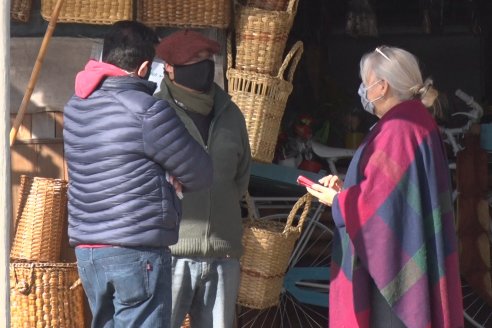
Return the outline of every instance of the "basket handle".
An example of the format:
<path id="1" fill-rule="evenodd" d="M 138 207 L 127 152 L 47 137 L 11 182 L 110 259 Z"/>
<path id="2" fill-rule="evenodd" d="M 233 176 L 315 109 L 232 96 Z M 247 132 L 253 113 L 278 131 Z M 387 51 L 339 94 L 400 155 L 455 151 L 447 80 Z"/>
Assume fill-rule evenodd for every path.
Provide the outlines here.
<path id="1" fill-rule="evenodd" d="M 249 192 L 246 192 L 245 196 L 244 194 L 244 200 L 247 206 L 248 211 L 248 215 L 249 219 L 258 219 L 259 217 L 257 214 L 257 210 L 253 200 L 250 195 Z"/>
<path id="2" fill-rule="evenodd" d="M 226 45 L 227 63 L 227 70 L 231 69 L 233 64 L 232 61 L 233 61 L 232 54 L 232 32 L 229 32 L 226 39 Z"/>
<path id="3" fill-rule="evenodd" d="M 286 225 L 284 229 L 283 234 L 287 233 L 291 229 L 294 218 L 299 209 L 304 206 L 303 210 L 298 223 L 297 223 L 296 227 L 301 233 L 304 222 L 310 210 L 312 199 L 312 194 L 307 193 L 299 199 L 294 205 L 287 219 Z"/>
<path id="4" fill-rule="evenodd" d="M 288 12 L 292 13 L 295 17 L 296 11 L 297 13 L 298 4 L 299 0 L 290 0 L 288 4 L 287 11 Z"/>
<path id="5" fill-rule="evenodd" d="M 29 276 L 30 282 L 25 279 L 23 279 L 19 280 L 14 266 L 14 268 L 15 286 L 11 288 L 15 288 L 17 292 L 18 292 L 24 295 L 29 295 L 31 291 L 33 285 L 34 277 L 34 263 L 29 264 L 30 272 Z"/>
<path id="6" fill-rule="evenodd" d="M 78 278 L 69 288 L 69 290 L 73 290 L 78 287 L 83 285 L 82 284 L 82 283 L 80 278 Z"/>
<path id="7" fill-rule="evenodd" d="M 284 73 L 288 66 L 289 68 L 288 73 L 287 80 L 292 83 L 293 78 L 295 70 L 299 62 L 302 55 L 304 49 L 302 41 L 297 41 L 293 46 L 286 56 L 280 68 L 278 74 L 276 78 L 283 79 Z"/>

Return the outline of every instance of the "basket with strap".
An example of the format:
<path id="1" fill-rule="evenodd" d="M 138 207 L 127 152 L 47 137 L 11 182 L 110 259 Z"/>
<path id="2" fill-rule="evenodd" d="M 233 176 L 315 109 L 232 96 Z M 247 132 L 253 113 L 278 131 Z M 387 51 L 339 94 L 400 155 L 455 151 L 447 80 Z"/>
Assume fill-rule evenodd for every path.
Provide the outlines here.
<path id="1" fill-rule="evenodd" d="M 67 327 L 76 328 L 84 328 L 84 295 L 83 288 L 77 284 L 78 278 L 77 265 L 73 263 L 55 263 L 15 262 L 10 264 L 10 301 L 11 327 L 53 327 L 58 328 Z"/>
<path id="2" fill-rule="evenodd" d="M 295 16 L 297 10 L 298 0 L 289 0 L 288 7 L 286 11 L 278 11 L 266 10 L 253 7 L 238 5 L 236 10 L 235 33 L 235 44 L 236 48 L 235 61 L 235 68 L 260 73 L 276 75 L 281 64 L 288 36 L 292 27 Z"/>
<path id="3" fill-rule="evenodd" d="M 226 74 L 228 81 L 228 92 L 245 117 L 248 133 L 251 151 L 253 159 L 260 162 L 269 163 L 273 160 L 280 126 L 288 98 L 292 91 L 293 87 L 292 82 L 295 70 L 303 52 L 303 43 L 299 40 L 292 48 L 286 56 L 276 76 L 236 69 L 229 67 Z M 232 62 L 230 51 L 228 51 L 228 66 Z M 283 79 L 287 70 L 287 80 Z"/>
<path id="4" fill-rule="evenodd" d="M 137 0 L 137 19 L 149 26 L 169 26 L 178 27 L 201 28 L 211 27 L 220 28 L 228 28 L 231 18 L 231 0 Z"/>
<path id="5" fill-rule="evenodd" d="M 240 285 L 237 303 L 243 306 L 256 309 L 264 309 L 278 304 L 284 277 L 294 246 L 301 233 L 304 222 L 310 210 L 312 196 L 306 193 L 294 205 L 287 218 L 286 223 L 258 218 L 251 218 L 245 221 L 242 241 L 244 250 L 241 260 L 241 274 Z M 293 226 L 297 213 L 302 208 L 297 225 Z"/>
<path id="6" fill-rule="evenodd" d="M 109 25 L 121 20 L 133 20 L 133 0 L 64 0 L 63 4 L 60 11 L 57 22 L 66 23 L 80 23 L 102 25 Z M 50 20 L 52 12 L 56 4 L 57 0 L 41 0 L 41 14 L 44 19 L 48 21 Z"/>
<path id="7" fill-rule="evenodd" d="M 66 220 L 67 196 L 67 181 L 60 179 L 56 179 L 37 177 L 30 177 L 23 174 L 20 178 L 19 201 L 15 226 L 15 233 L 10 255 L 11 259 L 35 261 L 38 262 L 56 262 L 60 261 L 62 235 Z"/>
<path id="8" fill-rule="evenodd" d="M 10 16 L 12 20 L 20 22 L 28 22 L 30 17 L 30 14 L 32 6 L 32 0 L 12 0 L 11 5 Z"/>

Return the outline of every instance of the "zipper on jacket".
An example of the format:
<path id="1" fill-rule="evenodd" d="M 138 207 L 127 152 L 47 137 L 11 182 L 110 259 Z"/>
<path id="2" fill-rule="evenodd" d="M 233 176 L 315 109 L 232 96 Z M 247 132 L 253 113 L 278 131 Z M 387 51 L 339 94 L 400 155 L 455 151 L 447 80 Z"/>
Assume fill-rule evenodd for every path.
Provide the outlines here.
<path id="1" fill-rule="evenodd" d="M 206 255 L 209 254 L 210 250 L 210 236 L 211 224 L 211 220 L 212 212 L 211 214 L 212 200 L 212 192 L 208 192 L 209 198 L 209 202 L 210 206 L 209 207 L 208 221 L 206 231 L 206 237 L 205 242 L 206 240 L 206 245 L 204 254 Z M 206 145 L 209 155 L 210 153 L 209 145 L 211 144 L 213 131 L 214 131 L 215 124 L 218 119 L 223 112 L 223 110 L 222 110 L 217 114 L 219 115 L 214 115 L 214 116 L 211 123 L 209 128 L 208 139 L 209 143 Z M 195 127 L 197 130 L 196 126 Z"/>
<path id="2" fill-rule="evenodd" d="M 210 144 L 212 139 L 212 135 L 214 131 L 215 124 L 224 111 L 224 107 L 227 107 L 227 101 L 216 116 L 215 114 L 209 126 L 208 139 L 209 142 L 206 145 L 196 125 L 190 117 L 186 114 L 185 110 L 178 105 L 179 109 L 183 114 L 186 118 L 193 125 L 194 133 L 198 136 L 202 145 L 210 156 Z M 211 216 L 212 192 L 208 192 L 210 205 L 209 208 L 208 218 L 204 243 L 203 247 L 204 255 L 207 256 L 210 251 L 210 239 L 209 241 L 211 226 Z"/>

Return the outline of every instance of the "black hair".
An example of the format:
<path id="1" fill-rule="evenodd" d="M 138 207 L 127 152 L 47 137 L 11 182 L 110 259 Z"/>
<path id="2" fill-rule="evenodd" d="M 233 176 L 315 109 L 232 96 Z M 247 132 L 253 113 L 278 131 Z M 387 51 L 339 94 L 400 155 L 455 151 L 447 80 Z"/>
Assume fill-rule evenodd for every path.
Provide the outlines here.
<path id="1" fill-rule="evenodd" d="M 134 21 L 129 21 L 125 20 L 114 23 L 104 38 L 102 61 L 111 64 L 128 71 L 133 71 L 139 67 L 143 62 L 148 61 L 152 62 L 155 55 L 155 47 L 159 42 L 158 37 L 154 30 L 140 22 Z"/>

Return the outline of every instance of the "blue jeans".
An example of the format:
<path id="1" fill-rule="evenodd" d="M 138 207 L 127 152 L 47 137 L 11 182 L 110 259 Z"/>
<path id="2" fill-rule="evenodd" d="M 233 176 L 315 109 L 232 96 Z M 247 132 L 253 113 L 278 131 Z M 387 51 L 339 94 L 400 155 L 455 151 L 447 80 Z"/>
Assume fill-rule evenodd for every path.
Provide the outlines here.
<path id="1" fill-rule="evenodd" d="M 102 248 L 75 248 L 79 273 L 92 313 L 92 327 L 96 328 L 125 327 L 123 328 L 137 327 L 168 328 L 170 324 L 171 296 L 171 256 L 168 248 L 139 248 L 106 247 Z"/>
<path id="2" fill-rule="evenodd" d="M 172 309 L 171 322 L 173 328 L 179 328 L 186 314 L 189 313 L 191 317 L 191 324 L 193 328 L 232 328 L 234 323 L 236 301 L 239 287 L 240 271 L 239 260 L 230 258 L 182 258 L 172 256 Z"/>

